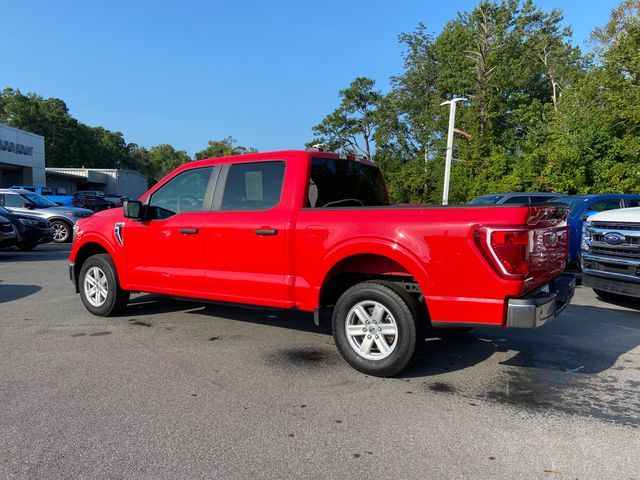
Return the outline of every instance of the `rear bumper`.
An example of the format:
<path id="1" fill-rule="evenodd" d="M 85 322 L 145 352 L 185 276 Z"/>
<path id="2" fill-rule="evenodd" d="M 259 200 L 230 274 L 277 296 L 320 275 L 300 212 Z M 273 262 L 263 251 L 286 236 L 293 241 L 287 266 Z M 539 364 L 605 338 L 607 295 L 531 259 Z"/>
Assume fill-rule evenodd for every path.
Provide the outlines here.
<path id="1" fill-rule="evenodd" d="M 569 304 L 574 294 L 575 288 L 575 277 L 570 274 L 564 274 L 553 281 L 549 286 L 549 292 L 539 290 L 520 298 L 508 300 L 506 323 L 506 328 L 533 328 L 541 326 L 548 323 L 557 317 Z"/>

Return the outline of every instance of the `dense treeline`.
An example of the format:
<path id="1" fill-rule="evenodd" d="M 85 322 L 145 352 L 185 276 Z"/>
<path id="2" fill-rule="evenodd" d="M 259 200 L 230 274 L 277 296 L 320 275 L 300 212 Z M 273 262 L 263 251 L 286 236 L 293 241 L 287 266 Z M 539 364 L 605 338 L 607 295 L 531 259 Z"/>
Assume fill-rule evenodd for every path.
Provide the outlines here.
<path id="1" fill-rule="evenodd" d="M 450 199 L 461 203 L 474 196 L 490 192 L 522 190 L 540 190 L 576 193 L 619 192 L 640 193 L 640 0 L 626 0 L 612 12 L 610 21 L 591 35 L 595 51 L 584 54 L 571 43 L 571 30 L 562 26 L 562 14 L 560 10 L 543 11 L 530 1 L 509 0 L 501 2 L 483 1 L 472 11 L 459 14 L 434 37 L 423 24 L 398 38 L 404 46 L 404 71 L 392 79 L 392 89 L 386 94 L 376 90 L 374 80 L 359 77 L 340 93 L 341 104 L 314 128 L 315 138 L 309 145 L 321 143 L 332 149 L 339 148 L 372 156 L 384 169 L 394 201 L 441 201 L 448 109 L 440 103 L 457 95 L 470 100 L 458 108 Z"/>
<path id="2" fill-rule="evenodd" d="M 192 160 L 185 150 L 177 150 L 169 144 L 158 145 L 148 149 L 133 143 L 126 143 L 122 132 L 114 132 L 101 127 L 90 127 L 71 116 L 64 101 L 56 98 L 45 98 L 33 93 L 24 94 L 18 90 L 6 88 L 0 92 L 0 121 L 14 127 L 45 136 L 46 162 L 48 167 L 122 168 L 135 170 L 144 174 L 152 181 L 156 181 L 181 164 Z M 221 140 L 209 141 L 207 147 L 195 155 L 196 159 L 235 154 L 254 150 L 236 145 L 232 136 Z"/>
<path id="3" fill-rule="evenodd" d="M 469 100 L 458 107 L 450 199 L 453 204 L 490 191 L 541 190 L 572 193 L 609 192 L 640 193 L 640 0 L 625 0 L 611 14 L 610 22 L 592 32 L 593 51 L 584 53 L 572 43 L 571 30 L 562 26 L 563 19 L 561 10 L 544 11 L 529 0 L 481 1 L 473 11 L 460 13 L 435 36 L 421 22 L 413 32 L 401 34 L 398 39 L 404 46 L 404 71 L 391 79 L 392 89 L 384 93 L 376 89 L 374 80 L 364 77 L 356 78 L 340 95 L 340 105 L 312 129 L 316 137 L 309 145 L 321 143 L 327 148 L 354 151 L 373 157 L 384 169 L 392 200 L 406 202 L 440 202 L 442 189 L 448 110 L 440 102 L 461 95 Z M 47 166 L 75 166 L 134 169 L 155 181 L 177 166 L 192 159 L 186 152 L 165 144 L 148 148 L 126 142 L 122 133 L 85 125 L 71 116 L 64 101 L 8 88 L 0 92 L 0 122 L 45 136 Z M 255 151 L 235 144 L 233 137 L 210 142 L 194 159 Z"/>

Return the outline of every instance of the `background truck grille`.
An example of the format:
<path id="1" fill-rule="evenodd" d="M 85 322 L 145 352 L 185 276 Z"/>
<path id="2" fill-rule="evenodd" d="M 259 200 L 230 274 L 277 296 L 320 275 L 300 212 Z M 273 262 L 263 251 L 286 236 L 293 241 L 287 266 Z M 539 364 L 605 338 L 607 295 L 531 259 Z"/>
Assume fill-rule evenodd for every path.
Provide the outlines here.
<path id="1" fill-rule="evenodd" d="M 590 249 L 590 253 L 597 254 L 629 258 L 640 258 L 640 250 L 636 248 L 623 248 L 625 247 L 612 248 L 597 246 L 592 246 Z"/>
<path id="2" fill-rule="evenodd" d="M 626 223 L 604 222 L 593 222 L 592 225 L 594 228 L 612 230 L 610 231 L 631 230 L 640 230 L 640 223 Z"/>

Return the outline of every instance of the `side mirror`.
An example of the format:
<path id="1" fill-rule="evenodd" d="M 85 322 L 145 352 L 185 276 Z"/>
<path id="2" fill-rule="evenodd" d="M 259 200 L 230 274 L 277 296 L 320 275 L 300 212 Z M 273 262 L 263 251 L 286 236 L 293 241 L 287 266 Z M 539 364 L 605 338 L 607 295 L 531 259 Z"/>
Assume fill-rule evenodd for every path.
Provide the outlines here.
<path id="1" fill-rule="evenodd" d="M 61 202 L 53 202 L 55 203 L 59 206 L 63 206 L 65 205 Z"/>
<path id="2" fill-rule="evenodd" d="M 31 209 L 35 208 L 34 207 L 34 205 L 32 203 L 28 202 L 24 204 L 24 208 Z"/>
<path id="3" fill-rule="evenodd" d="M 142 219 L 142 202 L 134 200 L 127 200 L 129 199 L 123 201 L 123 210 L 125 218 L 130 218 L 139 220 Z"/>

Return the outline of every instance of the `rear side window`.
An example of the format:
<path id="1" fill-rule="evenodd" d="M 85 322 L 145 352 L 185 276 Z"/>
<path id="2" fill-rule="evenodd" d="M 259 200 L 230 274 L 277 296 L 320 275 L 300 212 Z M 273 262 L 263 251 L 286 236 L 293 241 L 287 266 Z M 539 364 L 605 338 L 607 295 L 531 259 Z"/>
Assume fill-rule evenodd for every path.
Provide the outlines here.
<path id="1" fill-rule="evenodd" d="M 527 196 L 515 196 L 509 198 L 502 203 L 504 204 L 529 204 L 529 197 Z"/>
<path id="2" fill-rule="evenodd" d="M 628 199 L 629 207 L 640 207 L 640 199 Z"/>
<path id="3" fill-rule="evenodd" d="M 152 195 L 149 205 L 149 218 L 154 219 L 164 219 L 183 212 L 194 212 L 203 211 L 208 207 L 205 204 L 205 197 L 213 169 L 212 167 L 188 170 L 178 175 L 170 180 L 161 187 Z"/>
<path id="4" fill-rule="evenodd" d="M 221 211 L 250 211 L 265 210 L 275 207 L 280 201 L 285 169 L 285 163 L 281 161 L 270 161 L 268 162 L 240 163 L 231 165 L 228 174 L 221 206 Z"/>
<path id="5" fill-rule="evenodd" d="M 377 167 L 350 160 L 342 160 L 314 158 L 312 160 L 307 207 L 317 208 L 328 207 L 381 206 L 388 205 L 388 198 L 381 172 Z"/>
<path id="6" fill-rule="evenodd" d="M 543 203 L 544 202 L 549 201 L 557 197 L 552 196 L 544 196 L 541 195 L 537 196 L 530 196 L 530 202 L 533 204 Z"/>

